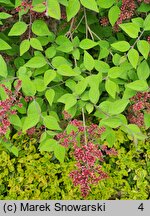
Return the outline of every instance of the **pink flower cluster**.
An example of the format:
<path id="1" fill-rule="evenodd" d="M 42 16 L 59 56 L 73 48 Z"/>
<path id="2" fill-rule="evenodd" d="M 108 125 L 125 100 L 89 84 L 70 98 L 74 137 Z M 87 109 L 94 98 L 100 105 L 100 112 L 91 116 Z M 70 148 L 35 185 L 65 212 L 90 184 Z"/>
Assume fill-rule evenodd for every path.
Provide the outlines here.
<path id="1" fill-rule="evenodd" d="M 73 125 L 76 129 L 71 131 L 69 134 L 65 129 L 65 131 L 57 135 L 56 138 L 59 142 L 62 145 L 66 147 L 70 147 L 70 149 L 74 151 L 72 153 L 76 161 L 76 167 L 78 168 L 70 173 L 70 177 L 71 177 L 75 186 L 80 185 L 81 192 L 83 197 L 86 198 L 89 193 L 90 189 L 90 185 L 98 183 L 100 180 L 108 178 L 108 175 L 102 170 L 102 166 L 99 163 L 104 161 L 102 151 L 106 153 L 108 155 L 117 155 L 117 152 L 113 148 L 108 150 L 107 146 L 102 146 L 100 149 L 99 141 L 101 134 L 105 131 L 105 127 L 99 127 L 98 125 L 94 124 L 85 127 L 82 121 L 75 119 L 74 119 L 69 122 L 69 125 Z M 85 134 L 86 132 L 86 136 L 85 138 Z"/>
<path id="2" fill-rule="evenodd" d="M 115 156 L 119 155 L 118 154 L 118 152 L 113 148 L 107 149 L 109 148 L 105 145 L 104 144 L 101 148 L 102 151 L 105 152 L 106 155 Z"/>
<path id="3" fill-rule="evenodd" d="M 114 30 L 117 31 L 118 31 L 119 27 L 119 23 L 120 24 L 125 20 L 129 19 L 134 15 L 136 7 L 136 5 L 134 0 L 122 0 L 121 12 L 119 17 L 114 27 Z"/>
<path id="4" fill-rule="evenodd" d="M 150 4 L 150 0 L 138 0 L 139 3 L 144 2 L 146 4 Z"/>
<path id="5" fill-rule="evenodd" d="M 108 26 L 109 24 L 109 19 L 106 17 L 102 17 L 100 21 L 101 26 Z"/>
<path id="6" fill-rule="evenodd" d="M 90 184 L 95 184 L 99 182 L 100 180 L 108 178 L 108 174 L 106 173 L 102 170 L 102 166 L 97 163 L 95 163 L 99 161 L 102 162 L 104 161 L 102 152 L 99 148 L 99 145 L 93 144 L 92 142 L 88 142 L 87 145 L 83 145 L 80 147 L 79 148 L 76 144 L 74 147 L 74 156 L 77 162 L 77 165 L 76 163 L 77 170 L 72 171 L 70 174 L 70 176 L 73 180 L 73 182 L 75 186 L 80 185 L 81 189 L 82 196 L 85 197 L 89 194 L 90 188 Z M 116 150 L 112 148 L 113 149 L 108 149 L 107 146 L 102 146 L 101 150 L 102 149 L 108 155 L 112 155 L 116 156 L 117 154 Z"/>
<path id="7" fill-rule="evenodd" d="M 15 106 L 22 107 L 22 103 L 21 105 L 20 100 L 22 96 L 22 95 L 19 91 L 21 87 L 21 82 L 19 79 L 15 89 L 14 93 L 10 90 L 4 85 L 2 83 L 1 87 L 3 87 L 7 95 L 7 97 L 4 101 L 0 100 L 0 136 L 4 135 L 7 133 L 7 129 L 8 131 L 10 125 L 9 116 L 12 115 L 16 114 L 16 111 Z"/>
<path id="8" fill-rule="evenodd" d="M 150 93 L 146 92 L 138 92 L 135 96 L 130 99 L 131 103 L 131 105 L 129 107 L 127 113 L 128 111 L 127 117 L 130 123 L 135 124 L 136 124 L 140 127 L 144 126 L 144 111 L 148 112 L 149 114 L 150 112 Z"/>
<path id="9" fill-rule="evenodd" d="M 148 35 L 147 40 L 150 44 L 150 36 L 149 37 Z"/>
<path id="10" fill-rule="evenodd" d="M 17 12 L 21 11 L 23 9 L 25 11 L 29 9 L 32 9 L 33 7 L 32 5 L 32 1 L 24 0 L 21 2 L 21 6 L 18 6 L 16 9 Z"/>
<path id="11" fill-rule="evenodd" d="M 16 7 L 16 12 L 18 12 L 23 11 L 21 10 L 28 11 L 29 9 L 30 14 L 35 18 L 33 19 L 39 18 L 43 18 L 41 17 L 46 16 L 46 11 L 45 11 L 41 13 L 39 13 L 33 10 L 33 8 L 32 1 L 30 0 L 23 0 L 20 6 Z M 46 5 L 46 2 L 43 2 L 43 5 Z"/>
<path id="12" fill-rule="evenodd" d="M 37 128 L 33 127 L 31 128 L 26 131 L 28 136 L 32 136 L 34 133 L 35 135 L 36 129 Z"/>
<path id="13" fill-rule="evenodd" d="M 64 110 L 63 113 L 64 119 L 67 120 L 71 119 L 72 117 L 68 112 Z"/>
<path id="14" fill-rule="evenodd" d="M 132 0 L 122 0 L 122 4 L 120 9 L 121 11 L 118 19 L 115 25 L 114 26 L 114 31 L 118 32 L 119 30 L 119 24 L 120 24 L 124 21 L 132 18 L 134 15 L 136 11 L 137 5 L 137 3 L 141 3 L 144 2 L 146 4 L 150 4 L 150 0 L 136 0 L 138 1 Z M 108 26 L 109 24 L 109 19 L 106 17 L 102 17 L 100 21 L 100 24 L 103 26 Z"/>

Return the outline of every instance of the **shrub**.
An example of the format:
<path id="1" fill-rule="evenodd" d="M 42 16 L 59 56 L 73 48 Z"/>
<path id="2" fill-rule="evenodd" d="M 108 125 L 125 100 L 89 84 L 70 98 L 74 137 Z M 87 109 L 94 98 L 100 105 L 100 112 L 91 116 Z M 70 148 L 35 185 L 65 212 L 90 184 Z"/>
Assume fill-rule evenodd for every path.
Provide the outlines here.
<path id="1" fill-rule="evenodd" d="M 15 135 L 13 142 L 15 146 L 16 146 L 20 149 L 18 158 L 1 149 L 0 154 L 0 199 L 7 199 L 26 200 L 31 199 L 38 200 L 55 200 L 59 199 L 66 200 L 73 200 L 83 199 L 80 193 L 80 187 L 74 187 L 70 177 L 68 178 L 71 171 L 75 169 L 75 161 L 70 157 L 68 152 L 64 163 L 60 164 L 53 154 L 44 152 L 41 154 L 38 149 L 38 144 L 36 138 L 29 139 L 29 137 L 24 135 L 20 136 Z M 92 186 L 89 194 L 86 199 L 106 200 L 111 199 L 148 199 L 150 195 L 149 193 L 150 189 L 149 179 L 150 171 L 149 154 L 150 152 L 149 141 L 143 142 L 141 141 L 137 147 L 132 143 L 124 133 L 120 131 L 116 131 L 117 140 L 115 143 L 115 147 L 118 152 L 118 156 L 105 158 L 106 162 L 103 165 L 103 171 L 108 173 L 109 177 L 105 180 L 100 181 L 98 184 Z"/>
<path id="2" fill-rule="evenodd" d="M 15 157 L 7 152 L 1 150 L 0 168 L 1 172 L 0 177 L 0 199 L 15 199 L 19 200 L 38 199 L 47 199 L 45 200 L 52 199 L 62 199 L 67 195 L 67 199 L 77 199 L 80 195 L 79 191 L 75 188 L 73 186 L 71 181 L 68 177 L 70 172 L 74 167 L 74 162 L 69 160 L 69 163 L 59 164 L 57 160 L 53 161 L 53 155 L 49 153 L 45 153 L 41 154 L 38 150 L 38 146 L 36 138 L 29 139 L 31 138 L 24 136 L 17 137 L 13 140 L 14 144 L 20 149 L 19 153 L 19 157 Z"/>

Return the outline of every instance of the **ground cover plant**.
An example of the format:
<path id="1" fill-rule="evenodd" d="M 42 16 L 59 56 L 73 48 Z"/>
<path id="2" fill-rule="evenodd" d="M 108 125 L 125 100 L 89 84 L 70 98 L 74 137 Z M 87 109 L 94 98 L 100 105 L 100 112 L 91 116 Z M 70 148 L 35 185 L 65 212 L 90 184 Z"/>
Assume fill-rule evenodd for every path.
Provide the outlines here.
<path id="1" fill-rule="evenodd" d="M 150 140 L 149 136 L 150 130 L 150 70 L 149 66 L 150 60 L 150 0 L 144 0 L 79 0 L 0 0 L 0 152 L 1 156 L 0 173 L 1 190 L 0 199 L 149 199 L 150 189 Z"/>

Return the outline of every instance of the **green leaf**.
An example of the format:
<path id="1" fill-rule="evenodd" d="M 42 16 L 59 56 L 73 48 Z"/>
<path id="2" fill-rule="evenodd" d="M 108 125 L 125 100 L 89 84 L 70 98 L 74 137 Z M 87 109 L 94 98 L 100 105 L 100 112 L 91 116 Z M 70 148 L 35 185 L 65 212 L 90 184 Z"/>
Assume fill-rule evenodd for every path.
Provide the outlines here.
<path id="1" fill-rule="evenodd" d="M 114 146 L 116 140 L 116 136 L 115 132 L 111 129 L 111 130 L 107 135 L 106 140 L 108 144 L 108 147 L 111 148 Z"/>
<path id="2" fill-rule="evenodd" d="M 21 0 L 15 0 L 15 8 L 21 5 Z"/>
<path id="3" fill-rule="evenodd" d="M 57 50 L 67 53 L 71 52 L 72 50 L 73 52 L 73 46 L 72 42 L 68 40 L 69 41 L 64 41 L 61 45 L 57 47 Z"/>
<path id="4" fill-rule="evenodd" d="M 134 141 L 135 139 L 144 140 L 146 137 L 141 131 L 139 127 L 137 125 L 133 124 L 130 124 L 128 125 L 124 128 L 125 127 L 120 128 L 124 130 L 122 131 L 124 131 L 130 135 L 133 136 Z"/>
<path id="5" fill-rule="evenodd" d="M 32 57 L 25 65 L 26 67 L 35 68 L 40 68 L 47 64 L 47 63 L 44 57 L 40 56 L 34 56 L 36 57 Z"/>
<path id="6" fill-rule="evenodd" d="M 144 40 L 140 40 L 137 42 L 137 46 L 139 51 L 143 56 L 146 60 L 147 59 L 150 51 L 150 47 L 148 42 Z"/>
<path id="7" fill-rule="evenodd" d="M 34 84 L 30 79 L 28 76 L 22 75 L 24 76 L 19 76 L 19 79 L 22 80 L 22 87 L 23 93 L 27 96 L 34 96 L 36 93 L 36 89 Z"/>
<path id="8" fill-rule="evenodd" d="M 118 6 L 116 4 L 115 6 L 111 7 L 108 13 L 109 22 L 110 22 L 113 27 L 114 25 L 118 19 L 120 14 L 120 10 Z"/>
<path id="9" fill-rule="evenodd" d="M 17 22 L 16 22 L 11 29 L 8 35 L 9 36 L 19 36 L 23 34 L 27 29 L 27 24 L 25 22 L 21 21 Z"/>
<path id="10" fill-rule="evenodd" d="M 65 5 L 63 6 L 68 6 L 68 0 L 58 0 L 60 4 Z"/>
<path id="11" fill-rule="evenodd" d="M 109 42 L 105 40 L 100 40 L 98 43 L 101 48 L 109 48 Z"/>
<path id="12" fill-rule="evenodd" d="M 77 95 L 81 95 L 85 90 L 86 89 L 88 84 L 86 79 L 85 78 L 80 81 L 78 83 L 75 87 L 75 92 Z"/>
<path id="13" fill-rule="evenodd" d="M 117 90 L 117 84 L 109 79 L 107 79 L 105 83 L 105 88 L 107 92 L 108 92 L 111 97 L 115 99 Z"/>
<path id="14" fill-rule="evenodd" d="M 150 5 L 143 2 L 142 2 L 138 8 L 137 9 L 138 12 L 141 12 L 146 13 L 150 11 Z"/>
<path id="15" fill-rule="evenodd" d="M 3 5 L 9 7 L 14 7 L 14 4 L 9 0 L 0 0 L 1 5 L 5 4 Z"/>
<path id="16" fill-rule="evenodd" d="M 56 140 L 52 139 L 48 139 L 44 140 L 44 141 L 40 143 L 39 148 L 39 149 L 41 152 L 45 151 L 49 152 L 54 151 L 56 147 L 58 144 L 58 142 Z"/>
<path id="17" fill-rule="evenodd" d="M 105 8 L 106 9 L 111 7 L 115 2 L 115 0 L 98 0 L 98 4 L 101 8 Z"/>
<path id="18" fill-rule="evenodd" d="M 39 121 L 40 117 L 38 114 L 31 114 L 26 117 L 25 118 L 23 125 L 22 131 L 24 132 L 30 128 L 34 127 Z"/>
<path id="19" fill-rule="evenodd" d="M 90 49 L 98 45 L 99 44 L 89 39 L 84 39 L 80 42 L 79 47 L 82 49 L 86 49 L 84 50 Z"/>
<path id="20" fill-rule="evenodd" d="M 106 62 L 102 61 L 95 60 L 95 69 L 100 72 L 103 73 L 108 73 L 108 71 L 110 67 Z"/>
<path id="21" fill-rule="evenodd" d="M 47 131 L 46 131 L 42 133 L 40 137 L 40 141 L 39 139 L 40 144 L 44 141 L 45 141 L 48 135 Z M 39 145 L 39 147 L 40 147 L 40 146 Z"/>
<path id="22" fill-rule="evenodd" d="M 0 50 L 3 51 L 1 50 L 6 50 L 11 49 L 11 46 L 3 40 L 0 38 Z"/>
<path id="23" fill-rule="evenodd" d="M 4 12 L 0 12 L 0 19 L 6 19 L 11 17 L 13 16 L 9 14 Z"/>
<path id="24" fill-rule="evenodd" d="M 57 71 L 58 73 L 59 74 L 63 76 L 77 76 L 78 75 L 70 66 L 66 64 L 63 64 L 59 66 Z"/>
<path id="25" fill-rule="evenodd" d="M 92 86 L 89 91 L 89 98 L 92 103 L 95 104 L 99 101 L 100 95 L 100 93 L 99 88 Z"/>
<path id="26" fill-rule="evenodd" d="M 21 56 L 26 52 L 28 51 L 30 47 L 30 43 L 28 39 L 26 39 L 22 41 L 20 45 L 20 56 Z"/>
<path id="27" fill-rule="evenodd" d="M 47 0 L 47 3 L 48 15 L 53 18 L 60 20 L 61 16 L 60 6 L 58 0 Z"/>
<path id="28" fill-rule="evenodd" d="M 47 24 L 42 20 L 35 20 L 32 25 L 32 32 L 36 35 L 41 36 L 45 36 L 53 34 L 49 31 Z"/>
<path id="29" fill-rule="evenodd" d="M 67 59 L 61 56 L 57 56 L 53 58 L 52 61 L 52 65 L 56 68 L 57 68 L 61 65 L 62 65 L 66 64 L 70 66 L 71 65 L 69 61 L 67 61 Z"/>
<path id="30" fill-rule="evenodd" d="M 65 110 L 67 110 L 74 106 L 77 102 L 77 101 L 76 97 L 72 94 L 66 93 L 68 94 L 65 94 L 59 98 L 58 102 L 64 103 L 65 105 Z"/>
<path id="31" fill-rule="evenodd" d="M 140 17 L 135 17 L 137 18 L 133 18 L 132 21 L 132 22 L 136 24 L 141 28 L 143 28 L 143 26 L 144 20 Z"/>
<path id="32" fill-rule="evenodd" d="M 19 154 L 19 151 L 17 147 L 16 146 L 12 146 L 10 150 L 17 158 Z"/>
<path id="33" fill-rule="evenodd" d="M 59 45 L 63 45 L 63 43 L 68 43 L 66 42 L 70 43 L 69 42 L 72 44 L 70 40 L 69 41 L 69 37 L 68 39 L 65 35 L 60 35 L 56 38 L 55 42 Z"/>
<path id="34" fill-rule="evenodd" d="M 112 48 L 113 48 L 121 52 L 125 52 L 129 50 L 130 48 L 130 44 L 128 42 L 124 41 L 119 41 L 117 42 L 116 42 L 112 44 L 111 43 Z"/>
<path id="35" fill-rule="evenodd" d="M 145 60 L 138 66 L 137 70 L 137 74 L 139 79 L 141 80 L 145 80 L 149 78 L 150 74 L 150 69 L 148 64 L 146 60 Z"/>
<path id="36" fill-rule="evenodd" d="M 52 89 L 50 89 L 46 91 L 45 96 L 48 101 L 50 105 L 51 107 L 54 100 L 55 95 L 55 91 Z"/>
<path id="37" fill-rule="evenodd" d="M 44 80 L 41 78 L 35 78 L 34 81 L 33 81 L 37 91 L 40 92 L 41 92 L 45 91 L 46 87 L 44 84 Z"/>
<path id="38" fill-rule="evenodd" d="M 86 105 L 86 109 L 89 115 L 94 109 L 94 105 L 90 103 L 87 103 Z"/>
<path id="39" fill-rule="evenodd" d="M 22 128 L 22 123 L 18 115 L 10 115 L 9 117 L 10 123 L 20 128 Z"/>
<path id="40" fill-rule="evenodd" d="M 143 27 L 144 25 L 144 30 L 147 31 L 149 31 L 150 29 L 150 14 L 148 14 L 144 22 Z"/>
<path id="41" fill-rule="evenodd" d="M 32 6 L 33 6 L 32 10 L 37 12 L 40 13 L 44 12 L 46 10 L 46 6 L 42 3 L 38 2 L 40 3 L 34 5 L 32 2 Z"/>
<path id="42" fill-rule="evenodd" d="M 72 90 L 74 93 L 75 89 L 76 83 L 73 79 L 69 78 L 71 79 L 67 79 L 65 83 L 65 87 L 66 86 Z"/>
<path id="43" fill-rule="evenodd" d="M 87 8 L 96 12 L 99 12 L 96 1 L 94 0 L 80 0 L 82 5 L 86 8 Z"/>
<path id="44" fill-rule="evenodd" d="M 31 115 L 36 114 L 37 115 L 41 115 L 41 109 L 39 103 L 35 101 L 34 101 L 30 103 L 28 107 L 27 114 L 27 115 Z"/>
<path id="45" fill-rule="evenodd" d="M 139 55 L 138 51 L 134 49 L 130 49 L 127 55 L 128 55 L 129 62 L 130 62 L 132 66 L 136 69 L 139 59 Z"/>
<path id="46" fill-rule="evenodd" d="M 127 33 L 131 38 L 137 38 L 140 31 L 140 28 L 137 24 L 133 23 L 124 23 L 119 25 L 121 29 Z"/>
<path id="47" fill-rule="evenodd" d="M 75 59 L 79 60 L 80 58 L 80 53 L 79 48 L 78 50 L 77 48 L 73 50 L 72 54 Z"/>
<path id="48" fill-rule="evenodd" d="M 126 88 L 123 95 L 123 99 L 128 99 L 132 97 L 136 94 L 136 91 L 126 87 Z"/>
<path id="49" fill-rule="evenodd" d="M 84 65 L 86 69 L 90 71 L 94 68 L 95 64 L 95 62 L 92 56 L 86 51 L 84 51 Z"/>
<path id="50" fill-rule="evenodd" d="M 61 130 L 61 129 L 58 123 L 56 118 L 52 116 L 48 115 L 50 116 L 44 116 L 43 118 L 43 122 L 46 127 L 51 130 Z"/>
<path id="51" fill-rule="evenodd" d="M 146 130 L 150 128 L 150 113 L 145 112 L 144 115 L 144 121 L 146 128 Z"/>
<path id="52" fill-rule="evenodd" d="M 116 128 L 120 126 L 120 124 L 121 126 L 123 122 L 121 121 L 123 120 L 118 117 L 111 116 L 106 118 L 105 118 L 101 120 L 100 125 L 103 126 L 107 126 L 112 128 Z"/>
<path id="53" fill-rule="evenodd" d="M 78 12 L 80 8 L 80 4 L 79 0 L 69 0 L 68 5 L 66 8 L 67 18 L 68 23 L 74 16 L 75 18 L 75 16 Z"/>
<path id="54" fill-rule="evenodd" d="M 7 66 L 1 54 L 0 56 L 0 76 L 4 77 L 5 78 L 6 78 L 8 74 L 7 67 Z"/>
<path id="55" fill-rule="evenodd" d="M 108 57 L 109 54 L 109 50 L 106 48 L 101 48 L 100 51 L 98 59 L 100 60 L 101 59 Z"/>
<path id="56" fill-rule="evenodd" d="M 33 48 L 38 50 L 43 51 L 43 48 L 40 42 L 37 38 L 31 38 L 30 40 L 30 44 Z"/>
<path id="57" fill-rule="evenodd" d="M 56 48 L 52 46 L 50 47 L 45 50 L 45 54 L 48 59 L 49 59 L 53 58 L 56 54 Z"/>
<path id="58" fill-rule="evenodd" d="M 89 85 L 89 86 L 94 88 L 95 86 L 98 90 L 99 89 L 99 85 L 102 81 L 102 75 L 103 74 L 99 73 L 96 75 L 92 75 L 87 77 L 87 78 Z"/>
<path id="59" fill-rule="evenodd" d="M 148 89 L 148 85 L 146 81 L 142 80 L 137 80 L 135 81 L 130 83 L 126 85 L 127 87 L 133 90 L 140 91 L 146 91 Z"/>
<path id="60" fill-rule="evenodd" d="M 56 75 L 56 71 L 55 71 L 51 69 L 49 70 L 47 70 L 44 74 L 44 83 L 46 87 L 51 81 L 55 79 Z"/>
<path id="61" fill-rule="evenodd" d="M 129 102 L 129 100 L 121 99 L 117 100 L 115 102 L 111 102 L 110 104 L 109 111 L 110 114 L 115 115 L 122 113 L 125 109 Z"/>
<path id="62" fill-rule="evenodd" d="M 108 74 L 109 77 L 115 79 L 119 77 L 120 77 L 120 75 L 124 72 L 121 67 L 113 67 L 109 69 Z"/>
<path id="63" fill-rule="evenodd" d="M 54 152 L 55 157 L 61 162 L 59 163 L 63 163 L 65 158 L 65 151 L 66 153 L 65 147 L 62 147 L 64 146 L 57 144 L 59 145 L 56 145 Z"/>

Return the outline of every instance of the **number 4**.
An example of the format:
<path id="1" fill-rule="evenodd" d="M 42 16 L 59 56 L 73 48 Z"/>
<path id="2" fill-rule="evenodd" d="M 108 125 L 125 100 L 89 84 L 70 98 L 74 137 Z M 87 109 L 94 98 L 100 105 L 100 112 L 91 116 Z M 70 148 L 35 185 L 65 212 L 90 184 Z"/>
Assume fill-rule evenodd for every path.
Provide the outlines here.
<path id="1" fill-rule="evenodd" d="M 139 210 L 143 211 L 144 209 L 143 203 L 141 203 L 138 208 Z"/>

